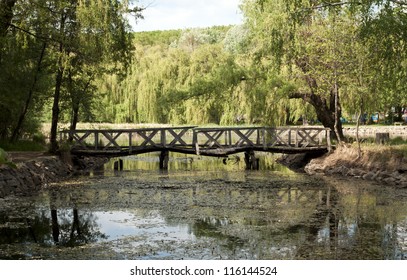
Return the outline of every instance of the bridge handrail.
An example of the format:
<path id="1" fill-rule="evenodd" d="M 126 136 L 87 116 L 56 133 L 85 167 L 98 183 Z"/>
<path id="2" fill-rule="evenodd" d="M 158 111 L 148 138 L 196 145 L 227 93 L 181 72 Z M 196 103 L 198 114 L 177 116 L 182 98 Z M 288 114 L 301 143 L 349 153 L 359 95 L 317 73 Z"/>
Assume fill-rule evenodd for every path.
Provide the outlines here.
<path id="1" fill-rule="evenodd" d="M 186 126 L 172 126 L 170 127 L 160 127 L 128 129 L 90 129 L 68 130 L 60 131 L 61 140 L 69 138 L 74 140 L 74 147 L 80 148 L 86 150 L 117 150 L 122 151 L 127 149 L 130 154 L 135 150 L 152 149 L 175 149 L 179 147 L 193 151 L 198 154 L 200 150 L 223 149 L 247 149 L 254 148 L 258 149 L 262 147 L 266 150 L 273 148 L 293 148 L 326 147 L 331 151 L 330 129 L 321 127 L 294 127 L 290 126 L 284 127 L 260 127 L 256 126 L 236 127 L 208 127 Z M 128 146 L 119 145 L 116 140 L 124 134 L 128 137 Z M 142 141 L 141 144 L 135 144 L 132 139 L 137 136 Z M 183 137 L 192 133 L 192 141 Z M 101 139 L 108 143 L 100 143 Z"/>
<path id="2" fill-rule="evenodd" d="M 198 127 L 196 126 L 179 126 L 175 127 L 163 127 L 145 128 L 125 129 L 79 129 L 71 130 L 69 129 L 61 130 L 60 133 L 68 133 L 72 132 L 83 133 L 88 132 L 92 133 L 105 132 L 111 132 L 115 133 L 124 132 L 132 132 L 149 131 L 153 131 L 168 130 L 173 129 L 171 130 L 186 129 L 192 129 Z"/>

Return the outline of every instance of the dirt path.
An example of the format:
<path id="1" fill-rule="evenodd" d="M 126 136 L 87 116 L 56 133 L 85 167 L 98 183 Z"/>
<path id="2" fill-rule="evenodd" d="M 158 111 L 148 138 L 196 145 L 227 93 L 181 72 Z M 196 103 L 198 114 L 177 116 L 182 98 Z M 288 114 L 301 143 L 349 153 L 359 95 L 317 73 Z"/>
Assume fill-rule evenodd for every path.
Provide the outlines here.
<path id="1" fill-rule="evenodd" d="M 7 152 L 13 162 L 16 163 L 24 162 L 32 160 L 37 159 L 48 157 L 52 157 L 53 156 L 46 152 Z"/>

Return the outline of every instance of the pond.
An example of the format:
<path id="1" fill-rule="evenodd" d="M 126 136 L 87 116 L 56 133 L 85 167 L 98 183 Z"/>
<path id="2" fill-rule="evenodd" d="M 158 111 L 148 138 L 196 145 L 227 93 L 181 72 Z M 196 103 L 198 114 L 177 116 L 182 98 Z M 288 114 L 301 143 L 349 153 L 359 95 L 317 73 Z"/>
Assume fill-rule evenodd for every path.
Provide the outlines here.
<path id="1" fill-rule="evenodd" d="M 247 259 L 254 260 L 279 259 L 283 260 L 348 259 L 407 259 L 407 190 L 354 179 L 345 179 L 330 177 L 314 177 L 296 173 L 276 164 L 272 156 L 261 154 L 260 163 L 261 171 L 246 171 L 240 155 L 231 157 L 227 160 L 219 159 L 171 155 L 168 172 L 158 171 L 158 154 L 141 156 L 124 158 L 124 170 L 119 172 L 113 170 L 113 162 L 107 163 L 104 169 L 59 183 L 49 185 L 40 192 L 28 197 L 10 197 L 0 200 L 0 259 L 136 259 L 157 260 L 204 259 L 208 260 L 229 259 Z"/>

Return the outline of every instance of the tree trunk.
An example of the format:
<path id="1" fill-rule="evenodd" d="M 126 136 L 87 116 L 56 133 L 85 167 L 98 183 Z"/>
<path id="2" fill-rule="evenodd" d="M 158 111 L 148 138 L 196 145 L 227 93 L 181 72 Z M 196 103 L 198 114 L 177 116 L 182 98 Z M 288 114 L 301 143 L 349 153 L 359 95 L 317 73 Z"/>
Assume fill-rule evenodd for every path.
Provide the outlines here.
<path id="1" fill-rule="evenodd" d="M 34 77 L 34 79 L 29 91 L 24 107 L 19 117 L 18 122 L 12 134 L 11 141 L 12 142 L 16 142 L 18 139 L 20 135 L 21 129 L 22 126 L 28 111 L 32 98 L 41 70 L 41 66 L 44 56 L 46 48 L 46 43 L 44 43 L 41 52 L 39 59 L 38 59 L 36 71 Z"/>
<path id="2" fill-rule="evenodd" d="M 75 94 L 74 90 L 72 74 L 70 70 L 68 72 L 68 77 L 67 86 L 68 92 L 71 98 L 72 113 L 71 118 L 70 130 L 75 130 L 78 121 L 79 107 L 79 97 Z M 68 143 L 73 141 L 73 137 L 71 134 L 68 139 Z"/>
<path id="3" fill-rule="evenodd" d="M 360 119 L 362 115 L 362 104 L 361 106 L 358 113 L 357 117 L 356 128 L 356 139 L 358 146 L 358 159 L 360 159 L 362 155 L 361 150 L 360 140 L 359 135 Z"/>
<path id="4" fill-rule="evenodd" d="M 64 43 L 59 43 L 59 48 L 58 52 L 59 56 L 58 61 L 58 67 L 56 75 L 55 84 L 52 112 L 51 130 L 50 133 L 50 147 L 49 151 L 52 153 L 56 153 L 59 149 L 57 139 L 57 130 L 58 126 L 60 109 L 59 108 L 59 103 L 64 71 L 63 57 L 65 52 Z M 60 34 L 62 38 L 64 37 L 65 27 L 65 22 L 68 16 L 64 13 L 62 13 L 60 23 Z"/>
<path id="5" fill-rule="evenodd" d="M 60 51 L 60 56 L 58 64 L 58 68 L 56 76 L 55 85 L 54 97 L 52 111 L 52 117 L 50 137 L 50 152 L 55 154 L 58 150 L 57 134 L 57 130 L 59 118 L 59 113 L 60 111 L 59 106 L 59 102 L 62 83 L 63 78 L 64 68 L 62 64 L 63 46 L 62 42 L 60 45 L 59 53 Z"/>
<path id="6" fill-rule="evenodd" d="M 70 130 L 76 130 L 76 128 L 79 118 L 79 110 L 80 104 L 79 99 L 75 100 L 72 100 L 72 117 L 71 119 Z M 68 141 L 71 142 L 73 141 L 73 136 L 70 134 Z"/>
<path id="7" fill-rule="evenodd" d="M 316 93 L 318 88 L 317 80 L 309 74 L 308 63 L 306 58 L 296 61 L 297 66 L 301 69 L 304 75 L 305 80 L 308 85 L 310 92 L 308 93 L 292 93 L 290 98 L 300 98 L 309 103 L 314 107 L 319 121 L 323 124 L 323 126 L 330 129 L 334 137 L 338 142 L 342 142 L 345 138 L 344 139 L 342 124 L 340 119 L 342 115 L 341 105 L 339 100 L 338 89 L 337 83 L 332 91 L 331 90 L 328 96 L 329 99 L 325 98 L 321 95 Z"/>
<path id="8" fill-rule="evenodd" d="M 69 92 L 71 96 L 72 108 L 72 115 L 71 119 L 70 130 L 75 130 L 77 126 L 77 124 L 79 120 L 79 111 L 82 100 L 82 98 L 86 93 L 91 82 L 93 78 L 93 75 L 90 76 L 88 82 L 87 82 L 82 90 L 76 93 L 74 91 L 73 82 L 71 73 L 69 73 Z M 70 142 L 74 139 L 71 135 L 68 139 L 69 143 Z"/>
<path id="9" fill-rule="evenodd" d="M 326 100 L 319 95 L 315 94 L 302 94 L 300 95 L 296 95 L 295 98 L 301 97 L 307 102 L 309 103 L 315 108 L 318 120 L 322 123 L 324 127 L 330 128 L 333 133 L 334 133 L 335 137 L 338 141 L 344 141 L 343 129 L 342 124 L 340 120 L 341 114 L 341 107 L 338 99 L 337 102 L 338 102 L 337 107 L 337 111 L 335 114 L 335 106 L 329 106 Z M 331 103 L 334 98 L 331 95 Z"/>

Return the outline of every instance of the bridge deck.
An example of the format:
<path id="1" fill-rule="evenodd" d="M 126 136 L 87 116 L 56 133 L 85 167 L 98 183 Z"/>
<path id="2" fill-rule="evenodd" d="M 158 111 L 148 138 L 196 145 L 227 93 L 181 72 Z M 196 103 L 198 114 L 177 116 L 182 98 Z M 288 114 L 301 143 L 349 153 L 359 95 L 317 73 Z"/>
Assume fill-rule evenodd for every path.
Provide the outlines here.
<path id="1" fill-rule="evenodd" d="M 71 153 L 78 155 L 86 155 L 114 157 L 161 151 L 168 152 L 168 151 L 189 154 L 193 154 L 218 157 L 224 157 L 235 153 L 259 151 L 278 153 L 295 153 L 331 151 L 330 130 L 322 127 L 279 127 L 275 128 L 267 127 L 227 127 L 203 128 L 192 126 L 182 127 L 149 128 L 137 129 L 107 130 L 69 130 L 61 131 L 61 141 L 71 140 Z"/>

